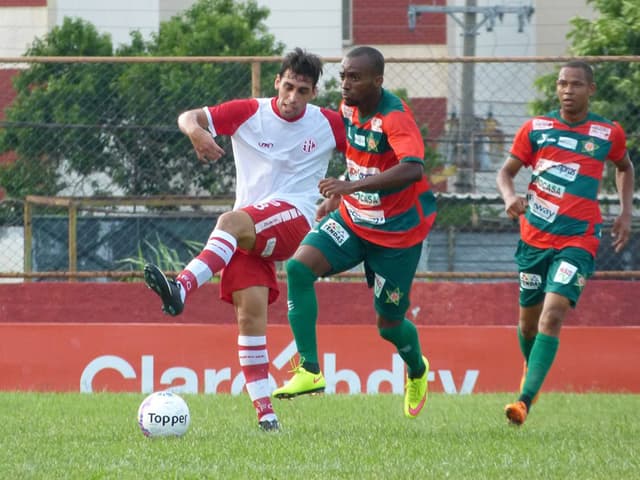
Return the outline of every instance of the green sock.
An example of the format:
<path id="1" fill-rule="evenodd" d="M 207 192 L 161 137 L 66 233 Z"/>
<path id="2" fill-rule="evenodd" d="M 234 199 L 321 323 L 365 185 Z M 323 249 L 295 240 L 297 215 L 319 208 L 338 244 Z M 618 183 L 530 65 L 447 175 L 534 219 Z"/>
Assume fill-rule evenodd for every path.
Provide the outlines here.
<path id="1" fill-rule="evenodd" d="M 529 407 L 531 401 L 539 391 L 543 383 L 546 376 L 552 365 L 559 346 L 559 341 L 558 337 L 554 337 L 539 333 L 535 336 L 535 341 L 530 353 L 528 365 L 528 370 L 520 399 L 524 401 Z"/>
<path id="2" fill-rule="evenodd" d="M 400 356 L 407 365 L 408 375 L 411 378 L 417 378 L 423 375 L 425 366 L 422 360 L 422 354 L 416 327 L 412 322 L 405 318 L 398 325 L 390 328 L 379 328 L 379 332 L 381 337 L 395 345 Z"/>
<path id="3" fill-rule="evenodd" d="M 535 342 L 535 337 L 528 339 L 524 337 L 518 325 L 517 331 L 518 339 L 521 351 L 524 357 L 526 362 L 528 363 L 530 355 L 531 350 Z"/>
<path id="4" fill-rule="evenodd" d="M 292 258 L 286 263 L 288 295 L 288 318 L 294 337 L 299 354 L 304 365 L 314 364 L 318 367 L 317 339 L 316 328 L 318 309 L 316 293 L 314 287 L 314 283 L 317 278 L 307 266 Z"/>

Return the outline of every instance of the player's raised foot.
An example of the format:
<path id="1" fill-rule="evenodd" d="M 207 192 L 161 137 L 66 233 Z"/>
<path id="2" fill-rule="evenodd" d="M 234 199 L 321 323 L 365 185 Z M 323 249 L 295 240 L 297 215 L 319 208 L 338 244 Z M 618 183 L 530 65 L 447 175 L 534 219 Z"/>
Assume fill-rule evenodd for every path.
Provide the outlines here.
<path id="1" fill-rule="evenodd" d="M 308 371 L 299 365 L 295 367 L 290 372 L 294 374 L 285 385 L 275 390 L 272 395 L 277 398 L 282 399 L 292 398 L 300 395 L 309 394 L 316 394 L 324 392 L 326 386 L 326 382 L 322 372 L 314 373 Z"/>
<path id="2" fill-rule="evenodd" d="M 279 423 L 277 419 L 273 419 L 271 420 L 267 420 L 259 421 L 259 427 L 262 431 L 275 433 L 280 431 L 280 427 Z"/>
<path id="3" fill-rule="evenodd" d="M 426 357 L 422 356 L 426 368 L 422 376 L 414 379 L 407 377 L 405 385 L 404 406 L 404 413 L 407 418 L 413 419 L 417 417 L 426 403 L 428 394 L 428 383 L 429 363 Z"/>
<path id="4" fill-rule="evenodd" d="M 176 281 L 172 279 L 168 279 L 164 273 L 156 266 L 152 264 L 147 264 L 144 268 L 144 277 L 147 287 L 159 295 L 163 303 L 162 310 L 166 313 L 172 316 L 177 316 L 184 310 L 184 304 L 181 298 L 180 291 L 180 287 Z"/>
<path id="5" fill-rule="evenodd" d="M 525 421 L 527 417 L 528 411 L 526 404 L 522 401 L 517 401 L 517 402 L 506 405 L 504 410 L 507 418 L 510 423 L 514 425 L 522 425 Z"/>
<path id="6" fill-rule="evenodd" d="M 525 361 L 523 365 L 523 371 L 520 384 L 520 392 L 521 394 L 524 387 L 524 385 L 528 369 L 528 367 L 526 361 Z M 531 404 L 535 404 L 537 401 L 539 396 L 538 392 L 534 397 L 531 402 Z"/>

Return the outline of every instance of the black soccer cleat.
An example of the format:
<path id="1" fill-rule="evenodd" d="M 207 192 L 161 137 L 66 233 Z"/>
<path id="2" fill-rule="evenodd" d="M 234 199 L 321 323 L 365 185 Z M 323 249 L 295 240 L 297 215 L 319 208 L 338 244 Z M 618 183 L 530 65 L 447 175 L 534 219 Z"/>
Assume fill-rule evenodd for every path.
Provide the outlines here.
<path id="1" fill-rule="evenodd" d="M 272 419 L 274 420 L 268 420 L 260 421 L 258 425 L 261 430 L 265 432 L 278 432 L 280 431 L 280 427 L 279 423 L 277 419 Z"/>
<path id="2" fill-rule="evenodd" d="M 162 310 L 166 313 L 172 316 L 177 316 L 184 310 L 184 304 L 180 295 L 180 287 L 176 281 L 172 279 L 168 279 L 162 271 L 156 266 L 152 264 L 146 264 L 144 268 L 144 277 L 147 287 L 159 295 L 163 303 Z"/>

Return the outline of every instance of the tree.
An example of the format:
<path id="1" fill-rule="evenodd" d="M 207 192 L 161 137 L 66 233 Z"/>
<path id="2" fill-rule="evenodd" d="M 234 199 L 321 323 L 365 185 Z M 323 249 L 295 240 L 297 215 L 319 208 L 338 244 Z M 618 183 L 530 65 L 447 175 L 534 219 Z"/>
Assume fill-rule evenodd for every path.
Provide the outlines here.
<path id="1" fill-rule="evenodd" d="M 572 28 L 568 35 L 571 45 L 571 53 L 576 56 L 607 56 L 640 55 L 640 3 L 621 0 L 587 0 L 599 14 L 594 20 L 577 17 L 571 20 Z M 619 122 L 627 132 L 629 153 L 637 171 L 640 163 L 640 62 L 614 61 L 612 62 L 601 62 L 593 66 L 597 91 L 591 102 L 591 109 L 601 115 Z M 555 92 L 555 84 L 557 73 L 540 77 L 536 82 L 536 86 L 545 95 L 543 99 L 533 102 L 533 113 L 538 114 L 557 108 L 557 100 Z M 610 169 L 605 178 L 604 189 L 611 192 L 615 188 L 614 177 Z M 640 178 L 636 177 L 636 186 L 640 186 Z"/>
<path id="2" fill-rule="evenodd" d="M 238 97 L 250 96 L 251 65 L 242 63 L 45 63 L 35 64 L 17 76 L 14 84 L 18 95 L 6 114 L 6 128 L 0 135 L 0 152 L 16 151 L 17 162 L 0 169 L 0 182 L 11 197 L 20 198 L 27 194 L 54 195 L 67 185 L 70 179 L 105 174 L 110 190 L 117 188 L 129 195 L 186 194 L 199 190 L 215 194 L 226 194 L 234 187 L 233 162 L 230 154 L 215 164 L 215 170 L 200 166 L 188 140 L 177 130 L 176 119 L 181 111 Z M 263 22 L 270 12 L 252 0 L 242 3 L 231 0 L 200 0 L 183 13 L 161 23 L 158 33 L 145 42 L 138 30 L 131 33 L 131 44 L 119 48 L 114 54 L 110 36 L 98 33 L 94 26 L 83 20 L 67 18 L 42 39 L 37 39 L 27 51 L 26 56 L 248 56 L 272 56 L 281 54 L 284 47 L 269 34 Z M 277 64 L 263 69 L 264 88 L 271 87 Z"/>

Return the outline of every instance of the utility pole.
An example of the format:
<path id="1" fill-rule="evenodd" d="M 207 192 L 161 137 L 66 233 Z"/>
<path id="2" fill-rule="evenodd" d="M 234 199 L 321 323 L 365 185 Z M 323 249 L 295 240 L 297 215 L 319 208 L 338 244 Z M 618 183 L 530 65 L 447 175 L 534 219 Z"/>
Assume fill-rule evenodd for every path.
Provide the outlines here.
<path id="1" fill-rule="evenodd" d="M 481 26 L 486 24 L 487 31 L 492 31 L 495 25 L 496 18 L 502 20 L 504 14 L 510 13 L 517 14 L 519 22 L 518 32 L 523 32 L 525 19 L 529 20 L 534 11 L 533 7 L 529 6 L 509 7 L 504 6 L 478 7 L 476 0 L 466 0 L 466 5 L 462 7 L 452 6 L 423 6 L 409 5 L 408 10 L 408 21 L 411 32 L 415 29 L 417 17 L 422 13 L 448 13 L 463 30 L 463 57 L 475 57 L 476 51 L 476 35 Z M 474 107 L 475 62 L 464 62 L 462 66 L 462 75 L 460 117 L 460 128 L 454 149 L 457 153 L 456 158 L 457 176 L 455 184 L 456 191 L 464 193 L 472 192 L 474 187 L 475 151 L 474 131 L 476 126 Z M 483 18 L 479 23 L 477 20 L 477 14 L 482 14 Z M 463 14 L 463 20 L 457 17 L 456 14 Z"/>

